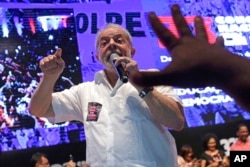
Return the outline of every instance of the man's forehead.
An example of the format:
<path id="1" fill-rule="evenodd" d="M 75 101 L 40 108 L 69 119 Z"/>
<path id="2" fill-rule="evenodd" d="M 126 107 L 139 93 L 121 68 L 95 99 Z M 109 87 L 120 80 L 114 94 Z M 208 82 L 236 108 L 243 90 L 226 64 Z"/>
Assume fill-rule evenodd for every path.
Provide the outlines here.
<path id="1" fill-rule="evenodd" d="M 48 159 L 46 157 L 42 156 L 41 159 L 42 162 L 48 162 Z"/>
<path id="2" fill-rule="evenodd" d="M 240 130 L 248 130 L 248 127 L 246 126 L 242 126 L 241 125 Z"/>
<path id="3" fill-rule="evenodd" d="M 108 35 L 100 36 L 100 40 L 106 40 L 112 38 L 117 38 L 124 37 L 120 34 L 110 34 Z"/>
<path id="4" fill-rule="evenodd" d="M 108 28 L 102 31 L 100 35 L 100 37 L 107 36 L 108 37 L 112 37 L 117 35 L 124 36 L 125 36 L 125 32 L 122 30 L 121 29 L 112 27 L 113 28 Z"/>

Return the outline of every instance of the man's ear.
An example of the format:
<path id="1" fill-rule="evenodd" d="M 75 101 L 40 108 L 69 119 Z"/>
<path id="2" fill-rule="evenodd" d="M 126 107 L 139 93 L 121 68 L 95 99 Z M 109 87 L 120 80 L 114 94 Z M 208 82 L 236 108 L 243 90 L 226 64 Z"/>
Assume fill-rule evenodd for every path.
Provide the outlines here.
<path id="1" fill-rule="evenodd" d="M 134 57 L 136 50 L 136 49 L 132 47 L 131 50 L 131 57 Z"/>
<path id="2" fill-rule="evenodd" d="M 98 52 L 96 52 L 95 56 L 98 61 L 99 61 L 99 59 Z"/>

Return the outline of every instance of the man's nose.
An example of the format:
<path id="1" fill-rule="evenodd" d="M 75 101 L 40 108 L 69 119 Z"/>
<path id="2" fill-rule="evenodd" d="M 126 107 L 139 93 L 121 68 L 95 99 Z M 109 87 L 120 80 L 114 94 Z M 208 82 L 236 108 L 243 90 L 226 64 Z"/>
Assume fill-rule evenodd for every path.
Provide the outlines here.
<path id="1" fill-rule="evenodd" d="M 112 50 L 117 48 L 117 46 L 114 40 L 112 38 L 109 43 L 109 49 L 113 49 Z"/>

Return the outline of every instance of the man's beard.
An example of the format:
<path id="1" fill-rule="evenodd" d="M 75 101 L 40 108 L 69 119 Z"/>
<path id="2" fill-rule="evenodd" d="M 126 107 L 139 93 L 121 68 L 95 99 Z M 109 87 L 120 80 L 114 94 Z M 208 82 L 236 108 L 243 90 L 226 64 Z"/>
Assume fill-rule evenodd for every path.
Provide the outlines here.
<path id="1" fill-rule="evenodd" d="M 118 49 L 114 50 L 108 50 L 105 55 L 105 56 L 107 60 L 108 61 L 109 61 L 111 54 L 115 53 L 119 55 L 120 56 L 122 56 L 122 52 Z"/>
<path id="2" fill-rule="evenodd" d="M 129 49 L 125 55 L 124 55 L 120 49 L 116 49 L 114 50 L 108 50 L 105 55 L 105 58 L 103 63 L 105 64 L 103 65 L 107 67 L 105 68 L 109 71 L 111 71 L 115 72 L 116 70 L 114 66 L 113 67 L 112 62 L 111 64 L 109 60 L 111 55 L 111 54 L 115 53 L 119 55 L 120 57 L 124 56 L 125 57 L 131 57 L 131 49 Z"/>

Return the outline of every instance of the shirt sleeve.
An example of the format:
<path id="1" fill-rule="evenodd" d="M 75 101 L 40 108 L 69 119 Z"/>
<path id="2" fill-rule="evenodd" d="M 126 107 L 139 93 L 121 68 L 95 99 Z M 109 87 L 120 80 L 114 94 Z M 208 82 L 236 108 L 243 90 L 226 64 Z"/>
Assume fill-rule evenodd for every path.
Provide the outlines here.
<path id="1" fill-rule="evenodd" d="M 164 95 L 169 97 L 178 102 L 182 105 L 183 105 L 182 101 L 181 100 L 174 89 L 173 88 L 172 86 L 156 86 L 155 89 L 162 93 Z"/>
<path id="2" fill-rule="evenodd" d="M 60 92 L 53 93 L 52 96 L 52 105 L 55 115 L 53 123 L 58 123 L 62 122 L 75 120 L 78 121 L 82 121 L 83 119 L 83 111 L 82 113 L 81 108 L 79 105 L 79 99 L 78 94 L 79 90 L 79 86 L 74 86 L 69 89 L 66 89 Z"/>

